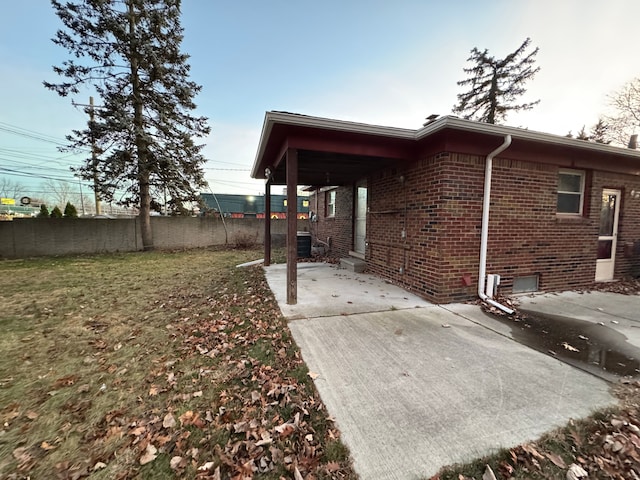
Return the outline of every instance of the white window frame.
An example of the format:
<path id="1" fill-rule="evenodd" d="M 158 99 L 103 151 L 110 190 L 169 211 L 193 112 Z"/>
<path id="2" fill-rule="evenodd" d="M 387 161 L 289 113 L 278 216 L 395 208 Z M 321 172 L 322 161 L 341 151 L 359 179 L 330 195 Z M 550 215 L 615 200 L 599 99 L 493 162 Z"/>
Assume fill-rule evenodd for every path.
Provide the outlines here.
<path id="1" fill-rule="evenodd" d="M 326 193 L 327 197 L 327 217 L 335 217 L 336 209 L 336 190 L 331 190 Z"/>
<path id="2" fill-rule="evenodd" d="M 558 206 L 558 201 L 556 204 L 556 214 L 559 216 L 568 216 L 577 217 L 583 215 L 584 202 L 585 180 L 586 176 L 585 171 L 581 170 L 565 169 L 559 169 L 558 174 L 558 186 L 557 195 L 562 194 L 579 195 L 580 199 L 579 204 L 579 212 L 561 212 L 557 210 Z M 580 177 L 580 191 L 578 192 L 561 191 L 559 188 L 559 176 L 562 174 L 571 175 L 575 175 Z"/>

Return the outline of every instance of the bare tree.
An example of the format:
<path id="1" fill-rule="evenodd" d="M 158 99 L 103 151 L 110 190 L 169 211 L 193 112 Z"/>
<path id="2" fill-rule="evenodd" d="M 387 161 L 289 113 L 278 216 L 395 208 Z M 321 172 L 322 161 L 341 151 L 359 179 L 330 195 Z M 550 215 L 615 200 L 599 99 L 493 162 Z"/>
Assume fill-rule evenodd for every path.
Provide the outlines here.
<path id="1" fill-rule="evenodd" d="M 21 196 L 24 191 L 24 187 L 19 183 L 11 180 L 5 177 L 0 177 L 0 197 L 5 198 L 9 198 L 16 199 Z"/>
<path id="2" fill-rule="evenodd" d="M 608 127 L 608 136 L 614 143 L 625 146 L 627 145 L 632 134 L 637 134 L 640 130 L 640 77 L 632 80 L 625 84 L 619 91 L 615 92 L 608 97 L 610 106 L 612 110 L 611 115 L 605 116 L 605 120 Z"/>
<path id="3" fill-rule="evenodd" d="M 68 201 L 69 202 L 73 203 L 77 196 L 77 195 L 73 190 L 73 186 L 70 182 L 59 181 L 48 179 L 43 185 L 43 189 L 46 193 L 46 196 L 49 201 L 49 205 L 54 206 L 59 206 L 62 210 Z"/>

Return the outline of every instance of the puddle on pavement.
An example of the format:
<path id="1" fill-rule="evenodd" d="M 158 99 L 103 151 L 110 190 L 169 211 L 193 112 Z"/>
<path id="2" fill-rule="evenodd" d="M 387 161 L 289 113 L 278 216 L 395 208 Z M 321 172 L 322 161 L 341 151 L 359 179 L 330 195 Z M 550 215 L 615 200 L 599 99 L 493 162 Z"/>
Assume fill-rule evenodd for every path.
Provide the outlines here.
<path id="1" fill-rule="evenodd" d="M 605 325 L 567 317 L 524 310 L 518 310 L 526 315 L 525 319 L 514 320 L 498 315 L 488 315 L 510 326 L 514 337 L 517 341 L 542 352 L 550 354 L 564 361 L 597 374 L 600 371 L 619 376 L 636 376 L 640 374 L 640 349 L 629 343 L 626 336 Z"/>

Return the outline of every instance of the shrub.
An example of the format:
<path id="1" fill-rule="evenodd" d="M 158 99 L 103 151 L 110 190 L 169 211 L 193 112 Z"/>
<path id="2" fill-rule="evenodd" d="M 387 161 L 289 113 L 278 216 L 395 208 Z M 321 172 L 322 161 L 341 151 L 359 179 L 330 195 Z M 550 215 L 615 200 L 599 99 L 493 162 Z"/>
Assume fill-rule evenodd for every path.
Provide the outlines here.
<path id="1" fill-rule="evenodd" d="M 77 210 L 75 206 L 69 202 L 67 202 L 67 203 L 64 210 L 64 217 L 67 218 L 77 218 L 78 214 Z"/>
<path id="2" fill-rule="evenodd" d="M 40 212 L 38 213 L 37 218 L 49 218 L 50 216 L 50 214 L 46 205 L 45 204 L 41 204 L 40 208 Z"/>
<path id="3" fill-rule="evenodd" d="M 57 205 L 51 212 L 50 217 L 53 218 L 62 218 L 63 216 L 62 212 Z"/>
<path id="4" fill-rule="evenodd" d="M 236 233 L 234 238 L 236 247 L 240 249 L 248 249 L 252 248 L 256 245 L 257 241 L 257 235 L 252 235 L 248 233 L 243 232 Z"/>

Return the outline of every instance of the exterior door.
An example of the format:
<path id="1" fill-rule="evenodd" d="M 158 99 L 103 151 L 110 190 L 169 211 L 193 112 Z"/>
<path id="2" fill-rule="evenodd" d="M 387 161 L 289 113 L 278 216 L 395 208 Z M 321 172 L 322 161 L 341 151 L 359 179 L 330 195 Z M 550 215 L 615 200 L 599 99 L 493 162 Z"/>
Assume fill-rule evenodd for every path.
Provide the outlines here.
<path id="1" fill-rule="evenodd" d="M 598 253 L 595 280 L 600 281 L 612 280 L 614 276 L 615 259 L 621 191 L 617 190 L 604 189 L 602 193 L 602 200 L 600 214 L 600 221 L 598 243 Z"/>
<path id="2" fill-rule="evenodd" d="M 355 215 L 354 232 L 354 250 L 357 254 L 365 255 L 366 237 L 366 226 L 367 204 L 367 186 L 361 184 L 356 187 Z"/>

